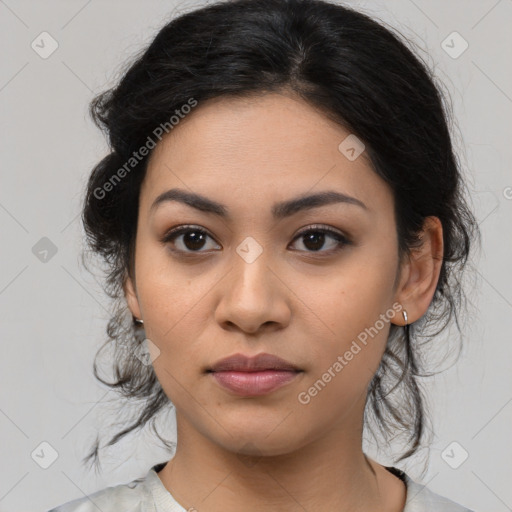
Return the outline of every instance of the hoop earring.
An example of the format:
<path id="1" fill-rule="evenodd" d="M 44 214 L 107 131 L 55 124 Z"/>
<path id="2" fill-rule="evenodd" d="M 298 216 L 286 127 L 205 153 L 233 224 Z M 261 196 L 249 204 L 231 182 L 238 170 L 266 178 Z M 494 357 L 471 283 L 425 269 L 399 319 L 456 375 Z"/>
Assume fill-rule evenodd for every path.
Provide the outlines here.
<path id="1" fill-rule="evenodd" d="M 408 318 L 406 310 L 404 310 L 402 311 L 405 323 L 405 326 L 403 327 L 407 327 L 408 325 Z"/>
<path id="2" fill-rule="evenodd" d="M 134 317 L 134 319 L 133 317 L 134 323 L 141 325 L 143 325 L 143 323 L 144 323 L 142 319 L 138 319 Z"/>

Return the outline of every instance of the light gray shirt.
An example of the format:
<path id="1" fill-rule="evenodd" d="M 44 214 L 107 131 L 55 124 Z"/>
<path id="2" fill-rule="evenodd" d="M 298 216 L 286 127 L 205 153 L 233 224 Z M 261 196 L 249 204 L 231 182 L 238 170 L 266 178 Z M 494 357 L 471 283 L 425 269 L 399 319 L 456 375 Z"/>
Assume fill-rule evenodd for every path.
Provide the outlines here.
<path id="1" fill-rule="evenodd" d="M 165 487 L 157 474 L 166 464 L 165 462 L 154 465 L 145 476 L 134 480 L 129 483 L 112 486 L 54 508 L 47 512 L 185 512 L 195 512 L 194 507 L 186 509 L 178 503 Z M 405 482 L 407 490 L 406 504 L 402 512 L 474 512 L 446 498 L 434 493 L 425 486 L 412 480 L 407 474 L 395 468 L 386 468 L 396 474 L 400 474 L 400 478 Z"/>

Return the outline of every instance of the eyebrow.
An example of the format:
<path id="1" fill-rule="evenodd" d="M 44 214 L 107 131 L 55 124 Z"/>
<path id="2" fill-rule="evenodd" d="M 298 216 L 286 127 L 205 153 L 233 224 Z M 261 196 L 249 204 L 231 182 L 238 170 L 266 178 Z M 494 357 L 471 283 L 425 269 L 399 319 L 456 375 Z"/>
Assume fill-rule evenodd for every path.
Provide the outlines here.
<path id="1" fill-rule="evenodd" d="M 274 204 L 271 211 L 274 218 L 279 220 L 293 215 L 301 211 L 307 210 L 331 204 L 341 203 L 358 206 L 368 211 L 367 206 L 360 200 L 348 195 L 334 191 L 324 191 L 310 195 L 305 195 Z M 200 211 L 212 214 L 225 219 L 229 219 L 230 217 L 228 208 L 224 205 L 199 194 L 175 188 L 166 191 L 161 194 L 155 199 L 150 208 L 150 214 L 154 212 L 160 205 L 166 202 L 175 201 L 187 205 Z"/>

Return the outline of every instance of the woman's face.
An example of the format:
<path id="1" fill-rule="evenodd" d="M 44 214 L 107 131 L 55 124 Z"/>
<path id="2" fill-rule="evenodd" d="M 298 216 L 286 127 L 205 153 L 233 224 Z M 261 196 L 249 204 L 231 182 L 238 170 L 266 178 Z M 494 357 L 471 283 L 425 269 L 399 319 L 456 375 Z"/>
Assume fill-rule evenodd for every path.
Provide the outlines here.
<path id="1" fill-rule="evenodd" d="M 372 170 L 366 152 L 356 155 L 362 148 L 350 139 L 340 144 L 351 134 L 299 99 L 278 93 L 247 99 L 218 99 L 200 104 L 165 136 L 153 151 L 141 190 L 135 254 L 135 285 L 130 279 L 127 284 L 127 300 L 133 315 L 143 319 L 147 338 L 159 349 L 153 365 L 163 389 L 176 408 L 178 427 L 231 451 L 285 454 L 335 431 L 346 430 L 348 435 L 360 429 L 367 387 L 381 360 L 391 323 L 404 324 L 394 285 L 398 269 L 397 239 L 391 188 Z M 221 386 L 207 369 L 222 358 L 238 353 L 250 356 L 262 353 L 274 354 L 303 370 L 285 385 L 261 396 L 242 396 Z M 156 198 L 172 188 L 222 205 L 216 213 L 188 205 L 179 200 L 165 200 L 153 205 Z M 326 192 L 349 196 L 351 200 L 318 201 L 315 207 L 276 207 L 302 198 Z M 165 243 L 161 241 L 170 229 L 186 225 L 194 226 Z"/>

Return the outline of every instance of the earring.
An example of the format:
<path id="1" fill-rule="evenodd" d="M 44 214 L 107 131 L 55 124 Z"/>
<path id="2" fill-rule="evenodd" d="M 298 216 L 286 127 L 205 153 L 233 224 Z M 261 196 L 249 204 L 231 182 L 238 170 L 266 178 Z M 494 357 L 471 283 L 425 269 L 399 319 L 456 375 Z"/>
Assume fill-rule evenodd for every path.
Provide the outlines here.
<path id="1" fill-rule="evenodd" d="M 403 315 L 405 322 L 405 328 L 408 324 L 408 318 L 406 310 L 403 310 Z"/>
<path id="2" fill-rule="evenodd" d="M 142 325 L 144 323 L 142 319 L 138 319 L 134 317 L 134 322 L 137 324 Z"/>

